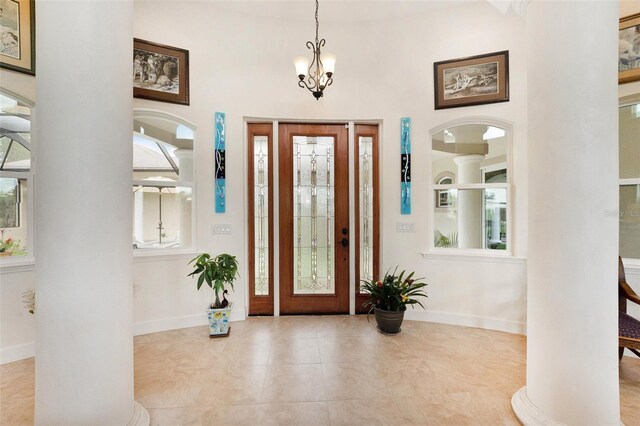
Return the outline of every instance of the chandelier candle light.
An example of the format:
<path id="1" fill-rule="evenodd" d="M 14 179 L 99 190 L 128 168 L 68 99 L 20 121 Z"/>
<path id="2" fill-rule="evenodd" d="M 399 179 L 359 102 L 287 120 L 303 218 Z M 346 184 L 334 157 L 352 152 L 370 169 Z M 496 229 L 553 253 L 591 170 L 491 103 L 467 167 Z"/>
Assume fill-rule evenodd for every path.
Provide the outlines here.
<path id="1" fill-rule="evenodd" d="M 334 55 L 326 54 L 323 61 L 321 58 L 321 49 L 325 44 L 325 39 L 319 40 L 318 31 L 319 26 L 318 17 L 318 0 L 316 0 L 316 10 L 315 15 L 316 31 L 315 44 L 310 41 L 306 41 L 306 46 L 313 51 L 313 59 L 310 65 L 305 57 L 296 57 L 294 61 L 296 72 L 299 78 L 298 85 L 311 91 L 314 97 L 318 100 L 323 96 L 323 92 L 325 88 L 331 85 L 333 81 L 332 77 L 334 72 L 336 59 Z"/>

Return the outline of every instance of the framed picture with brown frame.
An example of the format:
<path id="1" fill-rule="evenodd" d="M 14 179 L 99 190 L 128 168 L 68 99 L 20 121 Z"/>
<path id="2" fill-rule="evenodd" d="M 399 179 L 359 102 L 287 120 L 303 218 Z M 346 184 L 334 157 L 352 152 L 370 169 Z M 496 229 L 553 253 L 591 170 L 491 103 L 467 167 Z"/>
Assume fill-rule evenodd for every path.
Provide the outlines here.
<path id="1" fill-rule="evenodd" d="M 166 102 L 189 105 L 189 50 L 178 48 L 138 39 L 134 39 L 133 60 L 133 97 Z"/>
<path id="2" fill-rule="evenodd" d="M 487 54 L 436 62 L 434 64 L 435 109 L 441 109 L 493 103 L 509 101 L 509 51 L 501 51 Z"/>
<path id="3" fill-rule="evenodd" d="M 35 75 L 35 0 L 0 0 L 0 67 L 11 70 L 32 75 Z"/>
<path id="4" fill-rule="evenodd" d="M 618 64 L 619 74 L 619 84 L 631 82 L 640 80 L 640 13 L 629 16 L 620 19 L 619 28 L 619 60 Z"/>

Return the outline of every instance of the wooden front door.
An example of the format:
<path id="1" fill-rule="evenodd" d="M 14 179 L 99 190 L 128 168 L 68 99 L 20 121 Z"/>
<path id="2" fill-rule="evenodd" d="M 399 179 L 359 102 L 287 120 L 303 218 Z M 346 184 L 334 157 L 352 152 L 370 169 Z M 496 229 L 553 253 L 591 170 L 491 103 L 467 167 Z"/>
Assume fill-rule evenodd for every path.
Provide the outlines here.
<path id="1" fill-rule="evenodd" d="M 279 181 L 279 252 L 280 280 L 280 313 L 287 314 L 349 313 L 349 246 L 351 239 L 349 224 L 349 163 L 348 132 L 345 125 L 280 124 L 279 129 L 278 167 Z"/>

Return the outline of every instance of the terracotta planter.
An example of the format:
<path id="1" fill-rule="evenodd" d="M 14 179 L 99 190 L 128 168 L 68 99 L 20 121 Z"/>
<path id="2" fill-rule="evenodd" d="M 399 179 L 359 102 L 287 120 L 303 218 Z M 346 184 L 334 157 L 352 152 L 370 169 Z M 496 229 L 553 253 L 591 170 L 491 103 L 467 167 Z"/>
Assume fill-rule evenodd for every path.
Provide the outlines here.
<path id="1" fill-rule="evenodd" d="M 12 254 L 14 253 L 10 252 L 4 251 L 6 252 L 0 252 L 0 257 L 7 256 L 12 256 Z"/>
<path id="2" fill-rule="evenodd" d="M 378 325 L 378 330 L 383 334 L 396 334 L 401 331 L 401 327 L 403 320 L 405 311 L 388 311 L 376 308 L 374 309 L 375 317 L 376 321 Z"/>

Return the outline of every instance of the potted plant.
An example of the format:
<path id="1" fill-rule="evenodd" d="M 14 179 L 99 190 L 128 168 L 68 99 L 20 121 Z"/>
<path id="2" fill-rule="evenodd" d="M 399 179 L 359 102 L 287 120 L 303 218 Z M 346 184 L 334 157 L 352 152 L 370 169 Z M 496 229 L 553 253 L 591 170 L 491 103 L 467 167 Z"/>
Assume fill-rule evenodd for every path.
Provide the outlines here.
<path id="1" fill-rule="evenodd" d="M 235 256 L 227 254 L 222 254 L 212 257 L 207 253 L 204 253 L 191 260 L 188 264 L 193 264 L 194 270 L 188 276 L 194 277 L 198 275 L 197 286 L 198 291 L 205 282 L 215 293 L 215 301 L 211 303 L 208 311 L 208 315 L 210 331 L 210 337 L 220 337 L 228 335 L 229 331 L 229 323 L 232 303 L 227 300 L 225 296 L 229 291 L 224 287 L 228 284 L 233 291 L 233 282 L 238 276 L 238 263 Z M 222 294 L 222 300 L 219 299 Z"/>
<path id="2" fill-rule="evenodd" d="M 20 241 L 15 240 L 11 237 L 4 239 L 4 234 L 7 229 L 2 229 L 0 232 L 0 256 L 12 256 L 16 252 L 20 250 Z"/>
<path id="3" fill-rule="evenodd" d="M 421 281 L 423 278 L 413 279 L 415 272 L 412 272 L 407 275 L 404 270 L 397 274 L 397 266 L 391 275 L 388 270 L 382 281 L 368 280 L 363 280 L 361 289 L 364 293 L 368 293 L 368 298 L 363 305 L 364 308 L 369 308 L 368 315 L 373 311 L 374 312 L 379 331 L 384 334 L 396 334 L 400 332 L 407 305 L 413 305 L 417 304 L 424 308 L 423 304 L 415 298 L 418 297 L 427 297 L 427 293 L 423 290 L 428 284 Z"/>

